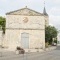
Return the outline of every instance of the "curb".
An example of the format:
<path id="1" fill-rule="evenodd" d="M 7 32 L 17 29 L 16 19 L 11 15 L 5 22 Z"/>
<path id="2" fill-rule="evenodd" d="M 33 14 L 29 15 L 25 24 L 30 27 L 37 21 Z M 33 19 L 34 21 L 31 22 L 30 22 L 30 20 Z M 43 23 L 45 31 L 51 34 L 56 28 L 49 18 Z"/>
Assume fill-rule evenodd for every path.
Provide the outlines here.
<path id="1" fill-rule="evenodd" d="M 58 47 L 54 46 L 56 47 L 53 46 L 52 47 L 46 48 L 45 51 L 49 51 L 54 50 Z"/>

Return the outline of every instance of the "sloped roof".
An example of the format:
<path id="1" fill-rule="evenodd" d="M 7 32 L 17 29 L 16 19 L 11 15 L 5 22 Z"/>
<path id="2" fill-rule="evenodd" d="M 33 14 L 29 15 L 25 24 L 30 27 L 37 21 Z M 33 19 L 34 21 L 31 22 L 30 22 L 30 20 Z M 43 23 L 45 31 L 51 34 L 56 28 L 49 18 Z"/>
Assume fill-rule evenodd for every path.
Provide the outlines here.
<path id="1" fill-rule="evenodd" d="M 14 11 L 6 13 L 6 15 L 21 15 L 32 16 L 42 16 L 43 14 L 35 11 L 26 7 L 15 11 Z"/>
<path id="2" fill-rule="evenodd" d="M 48 16 L 48 15 L 44 6 L 43 14 L 47 16 Z"/>

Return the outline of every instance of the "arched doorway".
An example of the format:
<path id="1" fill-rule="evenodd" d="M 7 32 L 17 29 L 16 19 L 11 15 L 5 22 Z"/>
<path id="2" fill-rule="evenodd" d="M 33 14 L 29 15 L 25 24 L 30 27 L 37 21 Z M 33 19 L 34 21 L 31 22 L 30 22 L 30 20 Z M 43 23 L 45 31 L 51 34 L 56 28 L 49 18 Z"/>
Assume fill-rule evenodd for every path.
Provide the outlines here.
<path id="1" fill-rule="evenodd" d="M 29 34 L 24 32 L 24 33 L 21 34 L 21 44 L 23 48 L 28 49 L 29 47 Z"/>

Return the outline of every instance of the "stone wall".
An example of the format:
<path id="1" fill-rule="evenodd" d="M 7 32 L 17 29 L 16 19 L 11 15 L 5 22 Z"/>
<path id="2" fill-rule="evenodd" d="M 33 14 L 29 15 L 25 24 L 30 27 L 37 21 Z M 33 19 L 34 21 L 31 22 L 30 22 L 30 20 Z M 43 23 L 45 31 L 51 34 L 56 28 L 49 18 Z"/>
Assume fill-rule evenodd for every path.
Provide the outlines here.
<path id="1" fill-rule="evenodd" d="M 30 49 L 41 48 L 45 48 L 45 30 L 6 30 L 7 32 L 6 33 L 6 37 L 7 35 L 5 42 L 4 41 L 4 46 L 8 47 L 9 50 L 15 50 L 17 46 L 19 46 L 23 48 L 21 45 L 21 33 L 25 33 L 23 32 L 29 33 L 29 47 Z"/>
<path id="2" fill-rule="evenodd" d="M 2 41 L 2 32 L 4 31 L 0 30 L 0 46 L 1 46 L 3 42 Z"/>
<path id="3" fill-rule="evenodd" d="M 36 29 L 44 29 L 45 27 L 45 23 L 44 16 L 26 16 L 14 15 L 7 15 L 6 24 L 6 28 L 29 28 L 33 29 L 31 28 Z M 23 21 L 26 21 L 26 17 L 28 21 L 26 23 Z"/>
<path id="4" fill-rule="evenodd" d="M 25 32 L 28 33 L 29 33 L 29 47 L 30 49 L 41 48 L 45 48 L 45 23 L 44 16 L 27 16 L 13 15 L 7 15 L 6 20 L 6 28 L 5 39 L 3 43 L 3 45 L 9 49 L 10 50 L 15 50 L 17 46 L 21 46 L 23 48 L 21 45 L 21 33 Z"/>

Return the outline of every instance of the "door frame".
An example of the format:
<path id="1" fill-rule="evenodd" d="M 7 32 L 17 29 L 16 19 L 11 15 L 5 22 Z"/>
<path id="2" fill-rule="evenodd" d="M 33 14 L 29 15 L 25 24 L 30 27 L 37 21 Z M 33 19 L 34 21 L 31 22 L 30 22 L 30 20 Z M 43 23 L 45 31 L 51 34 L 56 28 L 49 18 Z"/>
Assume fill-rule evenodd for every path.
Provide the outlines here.
<path id="1" fill-rule="evenodd" d="M 26 48 L 22 47 L 25 49 L 29 49 L 29 33 L 24 32 L 22 33 L 21 34 L 21 47 L 22 45 L 22 38 L 28 38 L 28 47 Z M 22 35 L 25 35 L 23 34 L 27 34 L 27 37 L 22 37 Z"/>

